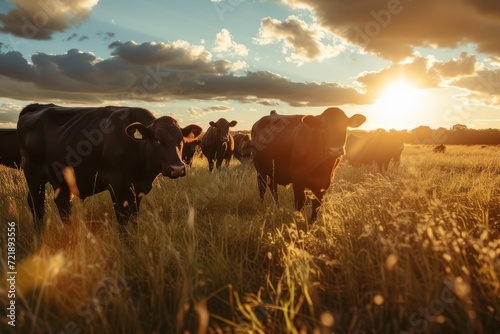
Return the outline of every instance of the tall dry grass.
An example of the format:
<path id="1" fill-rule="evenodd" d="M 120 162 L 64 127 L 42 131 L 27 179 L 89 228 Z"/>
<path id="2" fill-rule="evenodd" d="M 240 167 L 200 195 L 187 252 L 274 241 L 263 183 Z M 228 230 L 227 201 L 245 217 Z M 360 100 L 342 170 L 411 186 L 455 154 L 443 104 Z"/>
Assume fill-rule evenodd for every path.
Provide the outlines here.
<path id="1" fill-rule="evenodd" d="M 322 207 L 319 220 L 312 225 L 308 221 L 310 207 L 303 213 L 294 213 L 292 189 L 279 188 L 280 203 L 276 206 L 269 195 L 263 203 L 258 198 L 255 172 L 252 167 L 235 163 L 221 173 L 209 174 L 205 161 L 197 160 L 187 177 L 175 180 L 158 179 L 142 203 L 137 232 L 128 245 L 120 243 L 109 194 L 102 193 L 83 202 L 75 200 L 70 224 L 63 226 L 50 199 L 42 243 L 35 244 L 34 231 L 26 202 L 26 186 L 20 171 L 0 169 L 0 218 L 5 234 L 7 221 L 17 221 L 17 325 L 15 329 L 1 322 L 1 333 L 176 333 L 180 332 L 325 333 L 333 332 L 344 333 L 498 333 L 500 320 L 500 147 L 448 147 L 447 154 L 435 154 L 426 146 L 408 146 L 404 152 L 401 167 L 380 175 L 375 166 L 356 168 L 341 164 Z M 1 273 L 6 273 L 6 251 L 2 245 L 0 252 Z M 5 311 L 5 294 L 1 291 L 0 302 Z"/>

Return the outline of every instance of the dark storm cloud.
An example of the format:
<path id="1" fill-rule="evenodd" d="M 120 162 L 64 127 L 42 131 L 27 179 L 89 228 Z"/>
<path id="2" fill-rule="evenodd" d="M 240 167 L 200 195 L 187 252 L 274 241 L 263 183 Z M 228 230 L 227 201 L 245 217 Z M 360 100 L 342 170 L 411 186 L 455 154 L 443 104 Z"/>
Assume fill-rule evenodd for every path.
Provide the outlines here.
<path id="1" fill-rule="evenodd" d="M 500 2 L 488 0 L 420 0 L 416 1 L 408 0 L 359 0 L 355 1 L 337 0 L 280 0 L 293 7 L 308 8 L 314 13 L 319 23 L 331 32 L 368 51 L 386 58 L 395 59 L 402 59 L 413 54 L 414 47 L 428 47 L 453 48 L 464 43 L 476 43 L 480 52 L 500 55 L 500 40 L 498 36 L 500 29 Z"/>
<path id="2" fill-rule="evenodd" d="M 230 72 L 231 62 L 224 60 L 213 60 L 212 55 L 201 46 L 191 45 L 186 42 L 178 41 L 169 44 L 153 43 L 115 42 L 111 44 L 112 56 L 106 59 L 97 58 L 93 53 L 88 53 L 73 49 L 63 54 L 50 54 L 40 53 L 34 54 L 29 63 L 20 53 L 10 52 L 0 55 L 0 89 L 5 97 L 24 100 L 81 102 L 90 103 L 131 99 L 146 101 L 163 101 L 175 99 L 232 100 L 245 102 L 266 103 L 279 100 L 294 106 L 321 106 L 370 103 L 369 97 L 358 92 L 355 88 L 334 83 L 296 82 L 280 75 L 265 71 L 248 72 L 240 77 Z"/>

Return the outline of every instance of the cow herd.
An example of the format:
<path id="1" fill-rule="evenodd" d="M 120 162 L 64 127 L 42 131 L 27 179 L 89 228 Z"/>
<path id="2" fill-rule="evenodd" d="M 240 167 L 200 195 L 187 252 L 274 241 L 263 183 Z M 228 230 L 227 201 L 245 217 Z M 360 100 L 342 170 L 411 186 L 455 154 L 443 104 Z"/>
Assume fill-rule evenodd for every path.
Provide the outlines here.
<path id="1" fill-rule="evenodd" d="M 186 176 L 186 165 L 191 167 L 193 156 L 199 151 L 206 157 L 210 171 L 222 168 L 222 164 L 228 165 L 232 155 L 240 161 L 251 160 L 257 173 L 257 183 L 261 199 L 269 187 L 275 201 L 278 201 L 277 186 L 292 184 L 296 210 L 301 210 L 305 202 L 305 190 L 309 189 L 313 193 L 311 222 L 315 220 L 323 197 L 331 182 L 336 168 L 347 148 L 347 158 L 353 166 L 376 162 L 381 170 L 386 170 L 391 158 L 398 164 L 404 144 L 386 134 L 359 138 L 351 137 L 346 141 L 347 129 L 361 126 L 367 118 L 359 114 L 348 117 L 340 108 L 329 108 L 319 115 L 281 115 L 274 111 L 258 120 L 251 129 L 251 134 L 232 134 L 230 129 L 238 123 L 222 118 L 211 124 L 202 136 L 203 128 L 194 124 L 181 128 L 175 119 L 167 116 L 156 118 L 146 109 L 127 107 L 68 108 L 50 104 L 30 104 L 21 111 L 16 129 L 0 129 L 0 163 L 23 170 L 28 187 L 28 204 L 33 217 L 36 232 L 41 235 L 45 210 L 45 185 L 48 181 L 54 189 L 54 200 L 62 220 L 68 221 L 71 205 L 71 198 L 74 194 L 82 199 L 105 190 L 110 192 L 122 237 L 128 221 L 135 222 L 142 198 L 151 191 L 154 179 L 160 174 L 173 179 Z"/>

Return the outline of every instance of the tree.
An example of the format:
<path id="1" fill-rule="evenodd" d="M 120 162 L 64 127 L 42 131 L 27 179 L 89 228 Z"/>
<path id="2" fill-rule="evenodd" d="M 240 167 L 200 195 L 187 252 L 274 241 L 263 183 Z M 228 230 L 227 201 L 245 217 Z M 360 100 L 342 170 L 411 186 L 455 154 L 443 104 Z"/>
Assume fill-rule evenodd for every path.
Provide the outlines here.
<path id="1" fill-rule="evenodd" d="M 468 129 L 466 125 L 462 124 L 456 124 L 452 126 L 451 130 L 453 131 L 466 130 Z"/>

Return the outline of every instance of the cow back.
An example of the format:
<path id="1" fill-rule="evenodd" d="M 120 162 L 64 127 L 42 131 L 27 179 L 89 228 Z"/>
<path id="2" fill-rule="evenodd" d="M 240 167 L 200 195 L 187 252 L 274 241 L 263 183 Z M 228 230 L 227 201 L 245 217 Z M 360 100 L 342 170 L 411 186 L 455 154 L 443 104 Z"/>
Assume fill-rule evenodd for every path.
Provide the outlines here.
<path id="1" fill-rule="evenodd" d="M 253 160 L 256 170 L 262 175 L 274 175 L 275 181 L 279 184 L 285 185 L 291 182 L 290 165 L 293 146 L 294 133 L 297 127 L 300 123 L 303 115 L 279 115 L 275 113 L 268 116 L 264 116 L 253 125 L 251 132 L 252 142 Z"/>
<path id="2" fill-rule="evenodd" d="M 250 136 L 247 134 L 240 134 L 242 133 L 234 135 L 234 156 L 240 161 L 250 158 L 252 149 L 251 144 Z"/>
<path id="3" fill-rule="evenodd" d="M 125 131 L 126 126 L 134 122 L 138 122 L 148 125 L 156 118 L 148 111 L 138 108 L 116 107 L 86 108 L 70 108 L 56 106 L 52 105 L 30 105 L 21 112 L 18 123 L 19 143 L 22 156 L 45 171 L 50 183 L 56 187 L 63 184 L 62 170 L 67 166 L 73 166 L 80 197 L 84 198 L 105 189 L 107 185 L 100 183 L 97 174 L 118 167 L 125 174 L 130 175 L 147 165 L 145 148 L 145 144 L 135 141 L 128 137 Z"/>
<path id="4" fill-rule="evenodd" d="M 385 133 L 375 133 L 377 134 L 372 134 L 359 138 L 350 136 L 347 141 L 346 146 L 346 156 L 348 160 L 352 165 L 369 164 L 373 162 L 381 164 L 388 163 L 392 159 L 398 161 L 404 148 L 403 142 L 399 137 Z"/>

